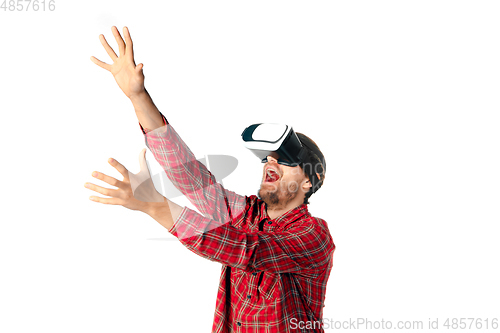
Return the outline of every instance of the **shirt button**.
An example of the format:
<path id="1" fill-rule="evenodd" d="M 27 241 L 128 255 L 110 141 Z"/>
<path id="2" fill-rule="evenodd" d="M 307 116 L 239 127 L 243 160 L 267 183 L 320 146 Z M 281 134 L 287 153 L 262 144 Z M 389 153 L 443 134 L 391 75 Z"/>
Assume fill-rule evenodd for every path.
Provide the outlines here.
<path id="1" fill-rule="evenodd" d="M 256 276 L 258 274 L 254 272 L 254 273 L 251 274 L 254 276 Z"/>
<path id="2" fill-rule="evenodd" d="M 268 224 L 271 225 L 272 223 L 272 221 L 268 221 Z"/>
<path id="3" fill-rule="evenodd" d="M 247 298 L 250 299 L 251 299 L 251 295 L 247 295 Z"/>
<path id="4" fill-rule="evenodd" d="M 236 325 L 241 326 L 241 323 L 239 322 L 236 323 L 238 324 Z"/>

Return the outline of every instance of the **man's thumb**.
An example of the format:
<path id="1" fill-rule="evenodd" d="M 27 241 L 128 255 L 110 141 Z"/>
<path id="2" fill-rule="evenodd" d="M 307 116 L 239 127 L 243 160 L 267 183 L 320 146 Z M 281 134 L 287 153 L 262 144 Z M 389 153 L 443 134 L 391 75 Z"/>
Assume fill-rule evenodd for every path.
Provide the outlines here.
<path id="1" fill-rule="evenodd" d="M 148 171 L 148 168 L 146 158 L 145 156 L 146 152 L 146 148 L 143 148 L 140 153 L 139 156 L 139 162 L 141 171 L 145 170 Z"/>

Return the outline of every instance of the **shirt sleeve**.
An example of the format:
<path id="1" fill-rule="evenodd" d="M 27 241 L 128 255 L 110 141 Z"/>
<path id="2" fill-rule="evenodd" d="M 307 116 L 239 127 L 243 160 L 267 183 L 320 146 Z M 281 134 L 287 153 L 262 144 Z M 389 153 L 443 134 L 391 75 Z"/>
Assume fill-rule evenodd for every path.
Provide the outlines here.
<path id="1" fill-rule="evenodd" d="M 139 124 L 141 130 L 144 135 L 145 135 L 153 130 L 145 128 L 140 124 L 140 121 Z M 162 119 L 165 127 L 167 124 L 168 126 L 168 122 L 163 114 L 160 112 L 161 117 L 162 115 Z"/>
<path id="2" fill-rule="evenodd" d="M 267 271 L 275 273 L 283 273 L 287 272 L 302 273 L 307 271 L 323 269 L 327 266 L 335 249 L 333 241 L 329 231 L 322 226 L 311 221 L 312 217 L 303 219 L 295 223 L 287 230 L 270 232 L 261 231 L 249 233 L 227 224 L 220 225 L 216 222 L 205 217 L 190 209 L 185 207 L 172 227 L 168 231 L 175 236 L 191 251 L 203 257 L 229 266 L 252 271 Z"/>
<path id="3" fill-rule="evenodd" d="M 197 160 L 189 148 L 162 114 L 165 125 L 154 130 L 150 131 L 141 127 L 145 136 L 146 145 L 151 151 L 155 159 L 159 163 L 166 173 L 169 179 L 180 192 L 184 194 L 197 209 L 205 216 L 220 224 L 230 223 L 242 213 L 246 203 L 246 197 L 227 190 L 220 184 L 216 180 L 212 173 L 208 170 L 204 164 Z"/>

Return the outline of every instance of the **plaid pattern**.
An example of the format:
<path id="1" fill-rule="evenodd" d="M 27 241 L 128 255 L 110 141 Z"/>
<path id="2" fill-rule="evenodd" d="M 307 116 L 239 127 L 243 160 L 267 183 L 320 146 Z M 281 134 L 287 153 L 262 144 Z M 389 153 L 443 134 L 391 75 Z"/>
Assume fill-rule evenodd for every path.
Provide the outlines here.
<path id="1" fill-rule="evenodd" d="M 252 333 L 324 332 L 321 324 L 327 283 L 332 267 L 332 258 L 335 247 L 326 222 L 309 214 L 306 204 L 301 205 L 273 220 L 267 215 L 265 203 L 255 196 L 241 196 L 225 189 L 218 183 L 204 165 L 197 161 L 191 151 L 164 118 L 165 126 L 150 132 L 141 127 L 146 137 L 146 144 L 177 188 L 186 195 L 203 216 L 185 206 L 169 232 L 178 238 L 191 251 L 207 259 L 223 264 L 218 292 L 212 332 L 223 333 L 233 332 Z"/>

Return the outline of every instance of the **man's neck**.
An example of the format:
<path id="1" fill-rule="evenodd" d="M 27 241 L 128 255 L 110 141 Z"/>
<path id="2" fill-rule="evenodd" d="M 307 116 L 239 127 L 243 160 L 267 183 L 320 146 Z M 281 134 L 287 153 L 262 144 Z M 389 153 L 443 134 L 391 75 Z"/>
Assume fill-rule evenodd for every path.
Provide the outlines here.
<path id="1" fill-rule="evenodd" d="M 303 204 L 301 203 L 303 202 L 291 202 L 286 205 L 279 205 L 281 204 L 275 205 L 267 205 L 266 203 L 266 209 L 268 217 L 273 220 L 277 218 L 291 210 Z"/>

